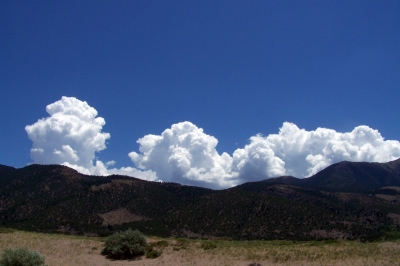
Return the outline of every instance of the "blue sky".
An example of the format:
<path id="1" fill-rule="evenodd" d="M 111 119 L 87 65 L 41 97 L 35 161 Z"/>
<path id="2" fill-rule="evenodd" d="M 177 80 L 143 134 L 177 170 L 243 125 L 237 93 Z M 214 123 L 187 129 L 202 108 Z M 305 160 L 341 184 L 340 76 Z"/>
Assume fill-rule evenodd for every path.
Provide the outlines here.
<path id="1" fill-rule="evenodd" d="M 106 123 L 100 130 L 111 135 L 105 142 L 106 148 L 94 153 L 95 159 L 103 162 L 116 161 L 114 168 L 133 167 L 155 171 L 159 179 L 161 169 L 144 163 L 137 140 L 150 134 L 158 135 L 180 122 L 189 121 L 199 138 L 211 136 L 218 140 L 217 151 L 219 156 L 225 152 L 233 158 L 235 151 L 253 143 L 249 138 L 262 134 L 265 140 L 271 134 L 278 134 L 285 122 L 290 122 L 306 132 L 313 132 L 319 128 L 331 129 L 338 133 L 352 132 L 358 126 L 365 125 L 378 132 L 386 140 L 399 140 L 400 58 L 400 1 L 50 1 L 0 1 L 0 96 L 2 104 L 0 115 L 0 164 L 22 167 L 33 161 L 37 163 L 52 162 L 40 159 L 32 159 L 30 153 L 33 143 L 24 127 L 50 116 L 46 111 L 46 106 L 61 100 L 62 96 L 73 97 L 94 107 Z M 383 161 L 389 157 L 360 155 L 347 157 L 343 155 L 325 159 L 323 166 L 341 159 Z M 312 173 L 285 170 L 272 172 L 266 165 L 259 179 L 282 173 L 303 176 Z M 253 179 L 240 178 L 226 183 L 205 182 L 222 187 Z M 200 184 L 186 176 L 179 178 L 163 178 L 190 184 Z M 327 141 L 319 151 L 298 153 L 317 156 L 328 146 Z M 396 141 L 390 158 L 400 158 Z M 283 155 L 274 150 L 275 157 L 290 165 Z M 140 155 L 135 162 L 129 155 L 132 151 Z M 198 128 L 203 128 L 204 136 L 199 133 Z"/>

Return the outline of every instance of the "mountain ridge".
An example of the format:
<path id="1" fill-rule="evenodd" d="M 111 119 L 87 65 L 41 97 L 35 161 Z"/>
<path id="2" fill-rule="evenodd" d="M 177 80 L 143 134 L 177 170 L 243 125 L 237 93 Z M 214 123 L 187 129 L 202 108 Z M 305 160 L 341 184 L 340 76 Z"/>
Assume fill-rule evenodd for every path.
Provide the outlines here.
<path id="1" fill-rule="evenodd" d="M 229 237 L 236 239 L 283 239 L 300 240 L 337 238 L 356 239 L 373 239 L 382 235 L 382 230 L 397 228 L 400 223 L 400 213 L 399 160 L 383 164 L 342 162 L 326 168 L 312 177 L 312 182 L 288 176 L 267 180 L 246 183 L 223 190 L 216 190 L 173 183 L 153 182 L 120 175 L 104 176 L 90 176 L 81 174 L 69 167 L 58 165 L 31 165 L 18 169 L 11 167 L 0 165 L 0 222 L 2 226 L 38 231 L 107 235 L 118 230 L 129 228 L 136 228 L 150 235 L 213 238 Z M 354 182 L 364 181 L 365 185 L 354 189 Z M 342 182 L 347 175 L 349 182 Z"/>
<path id="2" fill-rule="evenodd" d="M 374 190 L 386 186 L 400 186 L 400 159 L 399 159 L 385 163 L 365 162 L 354 162 L 344 161 L 330 165 L 314 175 L 307 178 L 302 179 L 290 176 L 285 176 L 263 180 L 262 182 L 280 183 L 300 186 L 305 188 L 331 190 L 340 190 L 344 192 L 358 192 Z"/>

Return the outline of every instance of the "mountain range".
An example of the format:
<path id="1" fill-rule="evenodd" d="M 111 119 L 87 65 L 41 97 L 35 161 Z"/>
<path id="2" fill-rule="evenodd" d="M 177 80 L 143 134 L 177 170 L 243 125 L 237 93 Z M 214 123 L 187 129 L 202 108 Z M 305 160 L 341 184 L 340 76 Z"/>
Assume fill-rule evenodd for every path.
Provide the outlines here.
<path id="1" fill-rule="evenodd" d="M 330 166 L 311 177 L 302 179 L 286 176 L 242 184 L 228 189 L 216 190 L 165 182 L 153 182 L 120 175 L 105 176 L 87 176 L 63 165 L 31 165 L 18 169 L 0 164 L 0 226 L 34 231 L 107 236 L 116 231 L 129 228 L 138 229 L 148 235 L 199 238 L 266 239 L 302 240 L 323 239 L 352 239 L 371 240 L 383 237 L 386 232 L 398 231 L 400 223 L 400 159 L 388 163 L 342 162 Z"/>

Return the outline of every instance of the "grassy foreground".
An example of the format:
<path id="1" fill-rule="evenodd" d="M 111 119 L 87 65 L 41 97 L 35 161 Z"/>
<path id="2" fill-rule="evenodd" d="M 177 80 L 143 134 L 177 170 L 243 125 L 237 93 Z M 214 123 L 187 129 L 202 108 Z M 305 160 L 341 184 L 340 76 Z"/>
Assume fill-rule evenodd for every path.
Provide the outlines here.
<path id="1" fill-rule="evenodd" d="M 0 251 L 6 248 L 26 247 L 38 251 L 46 257 L 46 263 L 50 266 L 63 266 L 98 265 L 102 266 L 145 265 L 245 265 L 256 262 L 264 266 L 269 265 L 400 265 L 400 241 L 365 243 L 354 241 L 343 241 L 299 242 L 295 243 L 287 241 L 227 241 L 223 240 L 213 241 L 177 239 L 170 238 L 164 239 L 169 244 L 164 248 L 161 256 L 155 259 L 148 259 L 143 256 L 140 260 L 130 261 L 112 261 L 99 254 L 103 247 L 103 239 L 78 236 L 73 236 L 14 231 L 9 231 L 2 229 L 0 233 Z M 150 243 L 162 239 L 151 237 L 147 239 Z"/>

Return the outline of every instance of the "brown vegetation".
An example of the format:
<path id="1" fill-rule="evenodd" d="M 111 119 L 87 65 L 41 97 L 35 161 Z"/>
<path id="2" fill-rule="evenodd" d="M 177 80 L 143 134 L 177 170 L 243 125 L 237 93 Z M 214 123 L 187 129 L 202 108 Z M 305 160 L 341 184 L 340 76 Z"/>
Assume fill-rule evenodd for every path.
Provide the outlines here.
<path id="1" fill-rule="evenodd" d="M 18 231 L 6 233 L 0 233 L 0 252 L 6 248 L 14 248 L 24 246 L 38 251 L 46 257 L 46 263 L 50 266 L 82 266 L 86 265 L 115 266 L 142 265 L 146 266 L 165 265 L 225 265 L 244 266 L 259 262 L 262 266 L 275 265 L 372 265 L 376 266 L 383 265 L 399 265 L 400 261 L 398 255 L 400 251 L 400 241 L 386 242 L 362 243 L 355 241 L 310 241 L 304 242 L 278 241 L 231 241 L 225 240 L 213 241 L 178 239 L 169 238 L 161 240 L 169 243 L 163 248 L 161 256 L 155 259 L 149 259 L 143 256 L 138 260 L 128 261 L 115 261 L 109 260 L 100 254 L 104 244 L 100 238 L 94 238 L 25 232 Z M 149 243 L 160 242 L 160 238 L 149 238 Z M 202 246 L 215 246 L 215 248 L 206 249 Z"/>
<path id="2" fill-rule="evenodd" d="M 396 188 L 398 172 L 391 169 L 398 164 L 371 164 L 346 162 L 329 167 L 309 179 L 301 181 L 294 178 L 278 178 L 271 181 L 250 182 L 229 189 L 216 191 L 198 187 L 184 186 L 174 183 L 161 183 L 114 175 L 106 177 L 83 175 L 65 166 L 53 165 L 32 165 L 19 169 L 2 166 L 0 170 L 0 226 L 16 228 L 21 230 L 107 236 L 117 231 L 135 228 L 148 235 L 214 239 L 227 237 L 238 240 L 275 239 L 296 241 L 328 239 L 332 238 L 370 241 L 382 239 L 387 231 L 400 231 L 397 215 L 400 215 L 399 193 Z M 374 175 L 381 179 L 371 191 L 351 191 L 354 187 L 353 180 L 372 183 Z M 384 172 L 390 183 L 378 176 Z M 324 185 L 327 190 L 316 189 L 317 184 Z M 343 188 L 343 180 L 351 182 Z M 294 184 L 283 184 L 278 181 L 292 182 Z M 363 175 L 372 170 L 367 177 Z"/>

